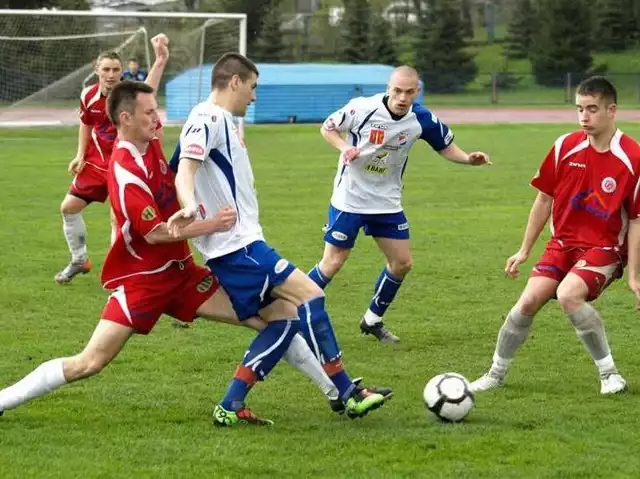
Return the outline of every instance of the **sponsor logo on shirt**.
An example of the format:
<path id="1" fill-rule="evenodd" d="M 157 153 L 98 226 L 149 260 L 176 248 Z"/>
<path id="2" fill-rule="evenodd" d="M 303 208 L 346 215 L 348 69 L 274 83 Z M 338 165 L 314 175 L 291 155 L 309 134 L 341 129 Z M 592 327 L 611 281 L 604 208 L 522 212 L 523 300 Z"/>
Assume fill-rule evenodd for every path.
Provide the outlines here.
<path id="1" fill-rule="evenodd" d="M 580 168 L 586 169 L 586 164 L 574 162 L 569 162 L 569 166 L 571 167 Z"/>
<path id="2" fill-rule="evenodd" d="M 186 155 L 192 155 L 195 157 L 199 157 L 204 156 L 205 152 L 203 147 L 197 144 L 190 144 L 185 148 L 184 153 Z"/>
<path id="3" fill-rule="evenodd" d="M 571 207 L 575 210 L 584 211 L 602 220 L 607 220 L 610 215 L 605 202 L 600 194 L 596 191 L 592 189 L 577 193 L 571 200 Z"/>

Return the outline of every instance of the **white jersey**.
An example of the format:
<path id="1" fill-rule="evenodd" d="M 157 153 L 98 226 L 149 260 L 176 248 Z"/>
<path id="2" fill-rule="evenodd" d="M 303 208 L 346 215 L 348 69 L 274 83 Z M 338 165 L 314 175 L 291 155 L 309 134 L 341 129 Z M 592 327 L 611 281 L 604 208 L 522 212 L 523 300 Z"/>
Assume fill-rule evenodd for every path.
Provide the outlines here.
<path id="1" fill-rule="evenodd" d="M 237 223 L 227 232 L 221 232 L 196 238 L 193 243 L 206 260 L 222 256 L 238 250 L 255 241 L 264 239 L 259 221 L 258 204 L 254 184 L 254 178 L 247 151 L 241 143 L 231 113 L 208 101 L 199 104 L 193 108 L 181 132 L 179 143 L 178 161 L 187 158 L 202 162 L 195 175 L 195 195 L 203 218 L 213 218 L 218 210 L 226 206 L 233 206 L 237 212 Z"/>
<path id="2" fill-rule="evenodd" d="M 370 97 L 361 97 L 353 99 L 341 109 L 330 115 L 324 123 L 323 128 L 349 134 L 347 139 L 354 146 L 360 149 L 360 156 L 347 166 L 340 157 L 331 202 L 335 208 L 346 212 L 368 214 L 379 214 L 396 213 L 402 210 L 401 200 L 402 178 L 407 165 L 409 150 L 418 139 L 426 140 L 435 151 L 441 151 L 453 142 L 453 132 L 431 112 L 419 104 L 414 103 L 410 111 L 401 118 L 388 111 L 385 94 L 380 94 Z"/>

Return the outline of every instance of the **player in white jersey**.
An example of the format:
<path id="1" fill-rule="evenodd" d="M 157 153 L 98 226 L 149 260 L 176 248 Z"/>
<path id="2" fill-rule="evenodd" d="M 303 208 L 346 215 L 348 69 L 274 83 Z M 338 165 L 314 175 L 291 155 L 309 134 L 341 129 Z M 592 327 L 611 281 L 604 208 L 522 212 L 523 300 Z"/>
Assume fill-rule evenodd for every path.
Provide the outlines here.
<path id="1" fill-rule="evenodd" d="M 229 296 L 240 321 L 259 315 L 270 325 L 258 335 L 263 337 L 263 353 L 258 354 L 250 349 L 248 355 L 261 358 L 262 366 L 271 366 L 279 359 L 274 354 L 280 350 L 278 334 L 269 334 L 270 329 L 278 333 L 277 326 L 284 323 L 300 328 L 307 342 L 338 390 L 341 400 L 336 410 L 345 410 L 350 418 L 360 417 L 381 406 L 393 391 L 360 387 L 351 380 L 342 366 L 341 355 L 324 303 L 324 293 L 306 275 L 281 256 L 265 242 L 259 221 L 258 206 L 252 170 L 248 155 L 236 132 L 232 116 L 244 116 L 248 105 L 255 99 L 258 71 L 255 65 L 244 56 L 234 53 L 222 55 L 214 67 L 212 75 L 212 93 L 207 101 L 198 105 L 192 110 L 180 136 L 176 182 L 177 194 L 184 208 L 169 220 L 169 227 L 179 234 L 179 224 L 186 218 L 209 217 L 221 208 L 231 205 L 237 211 L 237 221 L 229 231 L 199 237 L 193 242 Z M 247 371 L 242 371 L 233 380 L 224 399 L 214 412 L 214 421 L 221 422 L 242 404 L 246 385 L 262 378 L 262 374 L 254 377 Z M 279 305 L 293 303 L 298 309 L 298 318 L 282 317 L 279 312 L 287 309 Z"/>
<path id="2" fill-rule="evenodd" d="M 387 259 L 387 263 L 375 284 L 374 296 L 360 323 L 362 333 L 372 335 L 382 342 L 394 343 L 400 340 L 383 325 L 382 317 L 393 300 L 412 264 L 409 236 L 409 225 L 401 204 L 402 180 L 407 164 L 409 151 L 417 140 L 424 140 L 436 151 L 449 161 L 473 166 L 491 164 L 488 155 L 482 152 L 466 153 L 455 144 L 453 132 L 431 112 L 416 102 L 419 91 L 419 78 L 415 69 L 405 66 L 395 69 L 390 78 L 387 92 L 369 97 L 357 97 L 328 117 L 321 128 L 323 138 L 341 152 L 324 236 L 325 246 L 322 260 L 307 274 L 323 290 L 346 262 L 360 229 L 364 230 L 365 235 L 372 236 Z"/>

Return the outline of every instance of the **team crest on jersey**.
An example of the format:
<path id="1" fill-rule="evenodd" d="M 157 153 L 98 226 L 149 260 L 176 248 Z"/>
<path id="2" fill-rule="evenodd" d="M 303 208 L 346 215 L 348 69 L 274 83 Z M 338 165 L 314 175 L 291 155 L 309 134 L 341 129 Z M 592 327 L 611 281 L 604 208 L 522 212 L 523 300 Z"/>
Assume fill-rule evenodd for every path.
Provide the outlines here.
<path id="1" fill-rule="evenodd" d="M 409 136 L 408 132 L 401 132 L 398 137 L 398 146 L 401 147 L 405 146 L 407 144 L 409 137 Z"/>
<path id="2" fill-rule="evenodd" d="M 160 165 L 160 170 L 163 175 L 166 175 L 167 173 L 167 166 L 166 161 L 162 160 L 159 161 Z"/>
<path id="3" fill-rule="evenodd" d="M 210 275 L 200 281 L 196 287 L 196 290 L 200 293 L 204 293 L 210 290 L 213 284 L 213 277 Z"/>
<path id="4" fill-rule="evenodd" d="M 141 214 L 141 218 L 146 221 L 150 221 L 156 218 L 157 215 L 155 210 L 152 206 L 148 205 L 150 206 L 145 207 L 142 212 Z"/>
<path id="5" fill-rule="evenodd" d="M 610 194 L 614 192 L 616 192 L 615 191 L 617 187 L 617 183 L 615 179 L 611 177 L 607 177 L 602 180 L 601 185 L 601 189 L 606 193 Z"/>
<path id="6" fill-rule="evenodd" d="M 384 142 L 385 133 L 383 129 L 376 128 L 372 128 L 370 131 L 369 136 L 369 143 L 376 145 L 382 145 Z"/>

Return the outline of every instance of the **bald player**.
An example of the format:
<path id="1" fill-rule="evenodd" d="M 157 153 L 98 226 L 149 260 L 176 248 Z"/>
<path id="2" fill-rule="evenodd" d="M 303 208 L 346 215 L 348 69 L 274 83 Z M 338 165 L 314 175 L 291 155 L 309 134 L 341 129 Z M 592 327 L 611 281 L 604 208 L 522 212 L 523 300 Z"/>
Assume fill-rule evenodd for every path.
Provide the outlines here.
<path id="1" fill-rule="evenodd" d="M 411 67 L 401 66 L 394 70 L 389 81 L 387 91 L 370 97 L 355 98 L 327 118 L 321 129 L 322 137 L 340 152 L 337 172 L 328 213 L 328 223 L 324 229 L 325 248 L 321 261 L 308 273 L 311 279 L 324 289 L 347 261 L 361 227 L 365 235 L 372 236 L 386 259 L 386 264 L 376 282 L 372 300 L 360 323 L 361 333 L 373 336 L 383 343 L 394 343 L 400 340 L 383 325 L 383 315 L 396 295 L 412 265 L 412 258 L 409 237 L 409 225 L 401 204 L 402 180 L 407 164 L 409 151 L 417 140 L 424 140 L 438 153 L 450 162 L 475 166 L 491 164 L 488 154 L 477 152 L 468 154 L 455 144 L 453 132 L 432 113 L 416 100 L 420 92 L 418 72 Z"/>

